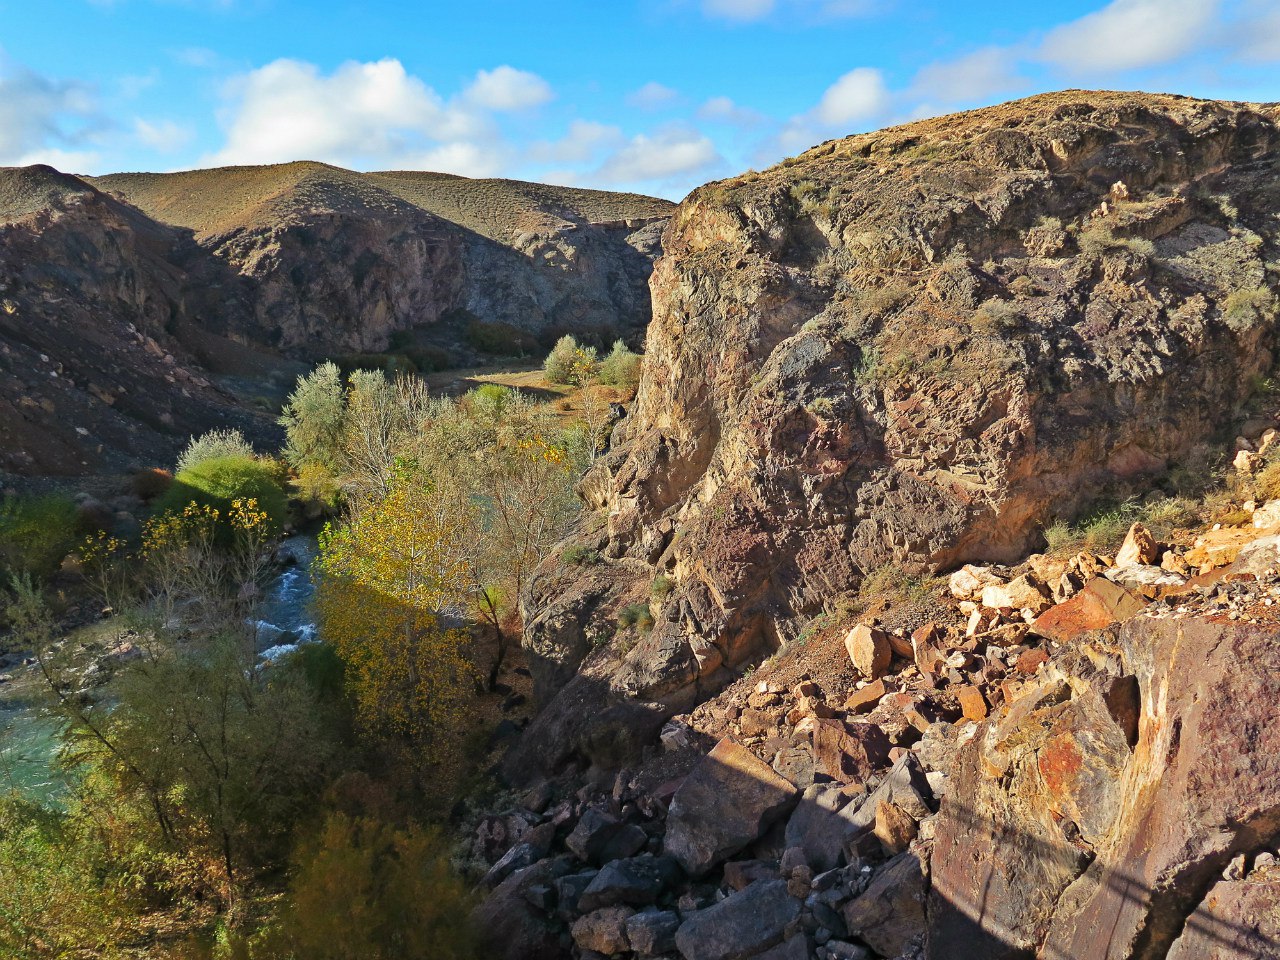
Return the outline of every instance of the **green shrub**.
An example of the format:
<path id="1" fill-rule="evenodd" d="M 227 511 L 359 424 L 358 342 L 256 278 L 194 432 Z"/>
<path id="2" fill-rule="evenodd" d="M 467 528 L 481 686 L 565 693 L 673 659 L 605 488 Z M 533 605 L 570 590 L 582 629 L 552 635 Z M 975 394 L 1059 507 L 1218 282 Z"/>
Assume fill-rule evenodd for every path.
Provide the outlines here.
<path id="1" fill-rule="evenodd" d="M 1090 257 L 1099 257 L 1112 250 L 1126 249 L 1147 259 L 1155 254 L 1155 245 L 1145 238 L 1121 237 L 1116 236 L 1110 224 L 1102 221 L 1098 221 L 1084 227 L 1078 234 L 1077 241 L 1081 253 Z"/>
<path id="2" fill-rule="evenodd" d="M 642 356 L 630 350 L 620 338 L 615 341 L 610 352 L 600 364 L 598 378 L 600 383 L 628 389 L 635 389 L 639 383 L 643 359 Z"/>
<path id="3" fill-rule="evenodd" d="M 675 584 L 671 579 L 664 575 L 660 574 L 653 580 L 651 587 L 651 595 L 655 598 L 660 600 L 666 598 L 674 590 Z"/>
<path id="4" fill-rule="evenodd" d="M 633 627 L 640 632 L 647 632 L 653 628 L 654 620 L 647 603 L 633 603 L 623 607 L 618 613 L 618 625 L 624 629 Z"/>
<path id="5" fill-rule="evenodd" d="M 190 503 L 217 508 L 224 516 L 234 501 L 238 499 L 256 499 L 260 509 L 266 513 L 272 527 L 277 530 L 282 527 L 287 515 L 286 498 L 278 481 L 275 463 L 243 456 L 227 456 L 205 461 L 192 469 L 179 471 L 173 484 L 157 503 L 157 512 L 181 511 Z"/>
<path id="6" fill-rule="evenodd" d="M 1011 332 L 1021 328 L 1025 321 L 1022 311 L 1014 302 L 997 299 L 983 301 L 973 316 L 972 324 L 974 328 L 992 334 L 999 334 Z"/>
<path id="7" fill-rule="evenodd" d="M 44 579 L 52 575 L 75 545 L 79 531 L 76 504 L 67 497 L 50 495 L 30 498 L 8 497 L 0 502 L 0 571 L 6 582 L 10 576 L 25 572 Z"/>
<path id="8" fill-rule="evenodd" d="M 238 429 L 217 429 L 206 433 L 197 438 L 193 437 L 177 461 L 177 471 L 181 472 L 198 466 L 210 460 L 232 456 L 253 458 L 255 454 L 253 448 Z"/>
<path id="9" fill-rule="evenodd" d="M 558 340 L 544 362 L 544 372 L 550 383 L 581 385 L 594 377 L 598 365 L 598 354 L 594 347 L 582 346 L 573 335 L 565 335 Z"/>
<path id="10" fill-rule="evenodd" d="M 1233 331 L 1242 332 L 1250 328 L 1260 321 L 1274 318 L 1277 310 L 1275 298 L 1269 289 L 1262 287 L 1257 288 L 1234 290 L 1224 301 L 1222 307 L 1224 319 Z"/>
<path id="11" fill-rule="evenodd" d="M 561 555 L 564 562 L 574 565 L 583 566 L 590 566 L 600 563 L 601 557 L 598 551 L 589 548 L 581 544 L 574 544 L 565 549 Z"/>

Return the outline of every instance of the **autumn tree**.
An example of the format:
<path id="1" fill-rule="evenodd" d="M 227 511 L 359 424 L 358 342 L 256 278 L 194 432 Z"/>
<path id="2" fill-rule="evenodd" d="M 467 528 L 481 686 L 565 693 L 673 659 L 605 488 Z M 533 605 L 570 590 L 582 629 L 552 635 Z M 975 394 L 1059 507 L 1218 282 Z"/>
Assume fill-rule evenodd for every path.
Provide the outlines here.
<path id="1" fill-rule="evenodd" d="M 427 781 L 434 772 L 452 770 L 462 758 L 460 736 L 469 715 L 474 672 L 467 655 L 468 634 L 454 623 L 463 611 L 469 575 L 465 562 L 468 532 L 427 480 L 400 464 L 389 479 L 386 495 L 357 504 L 345 524 L 325 529 L 316 564 L 319 577 L 316 601 L 322 632 L 343 660 L 361 726 L 412 765 Z"/>

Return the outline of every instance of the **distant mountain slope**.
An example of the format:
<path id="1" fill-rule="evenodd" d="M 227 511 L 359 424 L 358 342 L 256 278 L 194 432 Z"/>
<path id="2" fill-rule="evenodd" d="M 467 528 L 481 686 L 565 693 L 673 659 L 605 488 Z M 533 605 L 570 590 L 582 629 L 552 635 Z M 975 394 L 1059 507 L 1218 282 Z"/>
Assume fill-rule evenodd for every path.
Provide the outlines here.
<path id="1" fill-rule="evenodd" d="M 360 174 L 315 162 L 80 179 L 43 166 L 0 170 L 0 473 L 77 473 L 168 461 L 189 435 L 223 422 L 237 422 L 252 432 L 271 428 L 267 418 L 246 412 L 212 383 L 211 371 L 264 374 L 291 361 L 386 350 L 397 336 L 465 351 L 476 327 L 514 339 L 507 326 L 549 341 L 562 331 L 638 339 L 650 315 L 647 283 L 670 204 L 651 198 L 417 173 Z"/>

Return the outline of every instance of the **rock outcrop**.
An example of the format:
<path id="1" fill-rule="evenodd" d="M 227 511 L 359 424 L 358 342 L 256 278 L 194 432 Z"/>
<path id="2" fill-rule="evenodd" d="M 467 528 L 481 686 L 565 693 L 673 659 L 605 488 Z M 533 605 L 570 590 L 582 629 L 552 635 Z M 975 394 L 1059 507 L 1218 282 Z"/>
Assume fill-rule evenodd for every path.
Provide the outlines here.
<path id="1" fill-rule="evenodd" d="M 545 706 L 508 768 L 517 777 L 592 754 L 611 704 L 632 700 L 660 718 L 684 710 L 724 687 L 742 668 L 795 639 L 823 606 L 876 570 L 933 571 L 975 560 L 1007 562 L 1028 552 L 1051 517 L 1069 516 L 1095 496 L 1140 489 L 1230 422 L 1273 357 L 1277 303 L 1267 263 L 1277 258 L 1277 112 L 1274 107 L 1144 95 L 1069 91 L 823 144 L 775 168 L 700 188 L 676 210 L 652 282 L 654 309 L 638 402 L 614 435 L 613 450 L 582 483 L 594 516 L 576 541 L 603 554 L 607 564 L 567 571 L 557 557 L 546 563 L 524 599 L 528 645 Z M 590 641 L 660 573 L 674 589 L 650 601 L 655 628 L 604 651 Z M 1155 589 L 1145 568 L 1131 567 L 1130 588 Z"/>

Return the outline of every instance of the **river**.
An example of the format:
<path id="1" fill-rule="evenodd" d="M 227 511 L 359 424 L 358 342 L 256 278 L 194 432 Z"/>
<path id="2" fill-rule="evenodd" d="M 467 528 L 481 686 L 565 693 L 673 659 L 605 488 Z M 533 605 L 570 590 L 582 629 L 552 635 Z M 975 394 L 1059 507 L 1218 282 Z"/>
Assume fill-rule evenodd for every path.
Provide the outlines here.
<path id="1" fill-rule="evenodd" d="M 68 787 L 57 761 L 58 723 L 43 707 L 43 682 L 35 665 L 14 667 L 5 672 L 10 679 L 0 683 L 0 792 L 15 790 L 33 801 L 56 806 Z M 260 660 L 269 661 L 288 655 L 299 644 L 316 640 L 316 628 L 310 607 L 314 591 L 309 568 L 315 554 L 316 540 L 309 535 L 295 535 L 282 542 L 277 555 L 289 560 L 266 584 L 264 599 L 254 623 Z"/>

